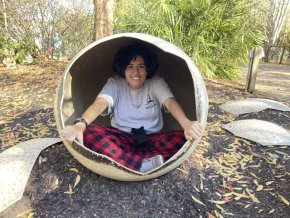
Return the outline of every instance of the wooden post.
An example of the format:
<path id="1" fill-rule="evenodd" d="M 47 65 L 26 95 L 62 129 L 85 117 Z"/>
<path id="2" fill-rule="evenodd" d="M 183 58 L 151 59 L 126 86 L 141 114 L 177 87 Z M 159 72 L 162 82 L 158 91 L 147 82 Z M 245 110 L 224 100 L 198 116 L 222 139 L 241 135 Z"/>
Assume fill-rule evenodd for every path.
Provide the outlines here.
<path id="1" fill-rule="evenodd" d="M 261 53 L 263 50 L 259 48 L 255 48 L 250 51 L 250 58 L 249 62 L 247 79 L 246 84 L 246 91 L 250 93 L 253 93 L 255 89 L 255 86 L 257 74 L 259 63 L 259 59 L 265 55 Z"/>

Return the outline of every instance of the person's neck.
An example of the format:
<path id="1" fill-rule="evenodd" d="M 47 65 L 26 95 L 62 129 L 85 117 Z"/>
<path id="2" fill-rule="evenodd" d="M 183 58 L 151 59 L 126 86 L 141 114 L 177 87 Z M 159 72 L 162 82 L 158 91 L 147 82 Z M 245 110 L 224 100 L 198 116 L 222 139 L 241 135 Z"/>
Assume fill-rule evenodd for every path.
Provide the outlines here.
<path id="1" fill-rule="evenodd" d="M 138 87 L 134 87 L 130 86 L 129 82 L 128 84 L 129 88 L 134 91 L 138 91 L 143 89 L 144 85 L 144 84 L 141 86 L 137 88 Z"/>

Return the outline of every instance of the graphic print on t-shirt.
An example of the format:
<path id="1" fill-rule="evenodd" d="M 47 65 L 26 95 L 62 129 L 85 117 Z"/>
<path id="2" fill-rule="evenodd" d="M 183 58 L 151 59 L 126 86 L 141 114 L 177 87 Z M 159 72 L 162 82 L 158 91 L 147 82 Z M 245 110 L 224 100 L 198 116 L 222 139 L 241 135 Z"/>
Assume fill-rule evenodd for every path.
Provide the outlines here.
<path id="1" fill-rule="evenodd" d="M 147 99 L 147 103 L 146 101 L 145 108 L 148 109 L 154 107 L 156 105 L 156 101 L 148 94 Z"/>

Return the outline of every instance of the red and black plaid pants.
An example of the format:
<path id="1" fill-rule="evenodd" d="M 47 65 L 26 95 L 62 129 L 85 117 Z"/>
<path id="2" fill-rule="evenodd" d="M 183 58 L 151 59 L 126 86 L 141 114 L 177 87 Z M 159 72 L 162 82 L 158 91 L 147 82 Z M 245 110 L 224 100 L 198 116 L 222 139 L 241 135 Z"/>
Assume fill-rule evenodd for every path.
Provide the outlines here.
<path id="1" fill-rule="evenodd" d="M 89 125 L 84 132 L 84 145 L 90 149 L 96 152 L 107 156 L 113 159 L 117 162 L 131 169 L 138 171 L 144 158 L 152 157 L 161 154 L 165 160 L 170 158 L 172 156 L 182 147 L 186 140 L 183 131 L 179 130 L 175 131 L 167 131 L 159 132 L 147 135 L 146 141 L 140 145 L 137 144 L 136 136 L 132 134 L 115 128 L 98 126 L 93 125 Z"/>

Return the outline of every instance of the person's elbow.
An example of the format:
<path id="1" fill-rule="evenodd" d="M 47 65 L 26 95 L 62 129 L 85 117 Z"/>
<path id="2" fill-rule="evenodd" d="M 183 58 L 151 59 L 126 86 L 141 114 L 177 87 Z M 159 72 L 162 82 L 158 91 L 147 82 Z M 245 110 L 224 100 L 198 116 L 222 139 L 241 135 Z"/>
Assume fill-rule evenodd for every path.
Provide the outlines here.
<path id="1" fill-rule="evenodd" d="M 93 102 L 94 107 L 99 109 L 101 113 L 105 111 L 107 107 L 108 108 L 109 107 L 109 103 L 108 102 L 105 98 L 101 97 L 97 97 L 94 102 L 94 104 Z"/>

